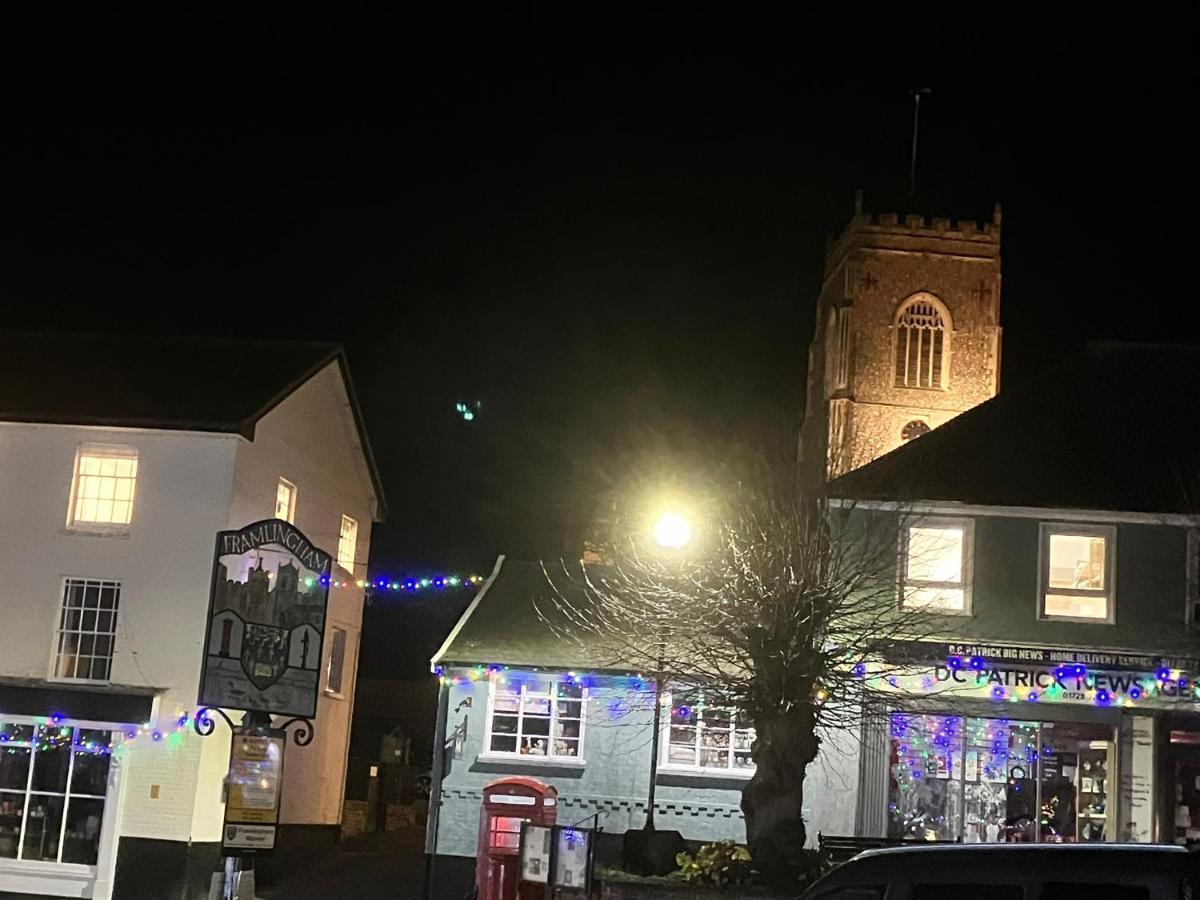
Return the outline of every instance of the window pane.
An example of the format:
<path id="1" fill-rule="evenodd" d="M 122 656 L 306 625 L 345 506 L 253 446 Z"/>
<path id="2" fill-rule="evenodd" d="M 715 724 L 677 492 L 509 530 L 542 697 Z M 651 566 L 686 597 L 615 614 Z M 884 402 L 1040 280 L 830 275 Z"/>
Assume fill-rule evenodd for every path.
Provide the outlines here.
<path id="1" fill-rule="evenodd" d="M 560 718 L 571 718 L 578 719 L 582 717 L 582 702 L 570 702 L 558 701 L 556 715 Z"/>
<path id="2" fill-rule="evenodd" d="M 520 753 L 528 755 L 541 756 L 547 755 L 548 737 L 522 737 L 521 743 Z"/>
<path id="3" fill-rule="evenodd" d="M 517 726 L 518 720 L 516 716 L 502 715 L 494 715 L 492 721 L 492 730 L 493 734 L 510 734 L 515 735 L 518 729 Z"/>
<path id="4" fill-rule="evenodd" d="M 7 722 L 0 722 L 0 746 L 16 743 L 28 744 L 33 738 L 34 726 Z"/>
<path id="5" fill-rule="evenodd" d="M 581 722 L 577 720 L 558 720 L 555 725 L 555 737 L 577 738 L 580 736 L 581 726 Z"/>
<path id="6" fill-rule="evenodd" d="M 1103 536 L 1091 535 L 1051 534 L 1049 538 L 1049 562 L 1048 581 L 1049 587 L 1104 590 L 1106 541 Z"/>
<path id="7" fill-rule="evenodd" d="M 497 690 L 495 694 L 493 709 L 497 712 L 508 712 L 515 713 L 519 710 L 520 700 L 519 695 L 513 692 Z"/>
<path id="8" fill-rule="evenodd" d="M 16 747 L 5 744 L 4 749 L 0 751 L 0 790 L 14 790 L 25 791 L 28 777 L 31 749 Z"/>
<path id="9" fill-rule="evenodd" d="M 935 527 L 915 526 L 909 528 L 907 575 L 909 581 L 952 583 L 962 583 L 962 569 L 964 530 L 960 527 Z"/>
<path id="10" fill-rule="evenodd" d="M 58 847 L 65 797 L 59 796 L 32 795 L 27 801 L 28 811 L 25 826 L 22 858 L 28 860 L 39 860 L 56 862 L 58 857 Z"/>
<path id="11" fill-rule="evenodd" d="M 554 754 L 558 756 L 578 757 L 578 740 L 568 739 L 556 738 L 554 742 Z"/>
<path id="12" fill-rule="evenodd" d="M 111 732 L 88 729 L 79 729 L 77 733 L 74 765 L 70 790 L 74 794 L 85 794 L 102 796 L 106 794 L 111 748 Z"/>
<path id="13" fill-rule="evenodd" d="M 531 697 L 527 696 L 524 698 L 523 709 L 525 715 L 541 717 L 549 717 L 551 709 L 551 700 L 547 697 Z"/>
<path id="14" fill-rule="evenodd" d="M 34 760 L 34 770 L 31 786 L 31 790 L 65 793 L 74 729 L 68 726 L 55 727 L 39 726 L 37 736 L 37 751 Z"/>
<path id="15" fill-rule="evenodd" d="M 962 717 L 898 713 L 891 716 L 891 762 L 889 782 L 889 814 L 888 837 L 909 840 L 954 840 L 962 834 L 961 790 L 963 734 L 964 726 Z"/>
<path id="16" fill-rule="evenodd" d="M 550 720 L 547 718 L 538 718 L 524 717 L 522 720 L 522 733 L 527 735 L 546 736 L 550 735 Z"/>
<path id="17" fill-rule="evenodd" d="M 937 588 L 920 588 L 906 587 L 904 591 L 903 605 L 908 608 L 923 608 L 940 609 L 952 611 L 962 611 L 965 607 L 965 592 L 961 589 Z"/>
<path id="18" fill-rule="evenodd" d="M 668 752 L 668 762 L 673 764 L 693 766 L 697 764 L 695 746 L 691 744 L 684 745 L 670 744 Z"/>
<path id="19" fill-rule="evenodd" d="M 96 865 L 97 859 L 104 800 L 73 798 L 69 801 L 67 817 L 67 828 L 63 845 L 62 862 L 89 865 Z"/>
<path id="20" fill-rule="evenodd" d="M 18 849 L 18 843 L 25 802 L 25 793 L 16 794 L 0 793 L 0 858 L 16 858 Z"/>
<path id="21" fill-rule="evenodd" d="M 1085 618 L 1107 619 L 1107 597 L 1102 595 L 1094 596 L 1072 596 L 1048 594 L 1045 598 L 1045 615 Z"/>
<path id="22" fill-rule="evenodd" d="M 582 699 L 583 693 L 583 689 L 582 685 L 572 684 L 565 682 L 558 682 L 556 685 L 556 696 L 563 699 L 577 700 Z"/>
<path id="23" fill-rule="evenodd" d="M 497 752 L 513 753 L 516 749 L 516 743 L 517 739 L 514 733 L 512 737 L 493 734 L 490 746 L 490 751 Z"/>
<path id="24" fill-rule="evenodd" d="M 339 694 L 342 692 L 345 649 L 347 635 L 343 629 L 333 628 L 331 634 L 332 636 L 330 654 L 327 673 L 326 688 L 330 692 Z"/>

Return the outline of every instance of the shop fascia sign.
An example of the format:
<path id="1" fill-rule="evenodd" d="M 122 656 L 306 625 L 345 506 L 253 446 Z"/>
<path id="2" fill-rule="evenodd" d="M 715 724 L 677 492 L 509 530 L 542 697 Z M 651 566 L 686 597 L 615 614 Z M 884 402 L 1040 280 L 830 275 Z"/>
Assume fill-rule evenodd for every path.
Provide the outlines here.
<path id="1" fill-rule="evenodd" d="M 856 668 L 870 688 L 921 697 L 940 696 L 1008 702 L 1049 702 L 1128 707 L 1173 705 L 1197 701 L 1197 686 L 1191 673 L 1196 670 L 1195 661 L 1118 653 L 1067 651 L 1050 648 L 978 645 L 955 643 L 914 642 L 905 654 L 905 661 L 892 664 L 863 664 Z M 1171 666 L 1172 662 L 1189 666 L 1185 669 Z"/>

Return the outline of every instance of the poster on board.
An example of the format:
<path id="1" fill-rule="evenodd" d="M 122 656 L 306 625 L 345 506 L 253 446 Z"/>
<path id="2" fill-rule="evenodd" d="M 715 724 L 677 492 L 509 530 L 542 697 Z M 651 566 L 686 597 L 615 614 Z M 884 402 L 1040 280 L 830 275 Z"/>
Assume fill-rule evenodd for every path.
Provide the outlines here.
<path id="1" fill-rule="evenodd" d="M 274 850 L 279 810 L 285 735 L 281 732 L 269 734 L 235 734 L 232 739 L 226 797 L 224 826 L 222 832 L 222 851 L 224 855 L 237 855 Z"/>
<path id="2" fill-rule="evenodd" d="M 198 703 L 202 706 L 266 712 L 283 716 L 315 716 L 332 559 L 329 553 L 314 546 L 295 526 L 283 520 L 269 519 L 217 535 Z"/>
<path id="3" fill-rule="evenodd" d="M 552 845 L 552 827 L 523 822 L 520 841 L 520 881 L 545 884 L 549 881 Z"/>

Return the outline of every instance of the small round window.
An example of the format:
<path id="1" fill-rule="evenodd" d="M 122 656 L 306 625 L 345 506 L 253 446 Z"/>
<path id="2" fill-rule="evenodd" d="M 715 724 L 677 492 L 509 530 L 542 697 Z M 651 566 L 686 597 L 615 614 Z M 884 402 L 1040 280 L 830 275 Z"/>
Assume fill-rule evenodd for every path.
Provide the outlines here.
<path id="1" fill-rule="evenodd" d="M 914 420 L 909 422 L 903 427 L 901 436 L 903 441 L 906 442 L 930 432 L 930 427 L 926 422 L 918 420 Z"/>

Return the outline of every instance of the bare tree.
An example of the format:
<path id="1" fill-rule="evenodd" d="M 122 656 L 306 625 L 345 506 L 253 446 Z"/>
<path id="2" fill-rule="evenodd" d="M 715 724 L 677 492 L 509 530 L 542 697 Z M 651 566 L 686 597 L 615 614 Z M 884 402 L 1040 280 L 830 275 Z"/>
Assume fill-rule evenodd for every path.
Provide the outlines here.
<path id="1" fill-rule="evenodd" d="M 905 644 L 930 632 L 934 622 L 929 610 L 905 612 L 897 600 L 896 516 L 876 517 L 828 502 L 818 493 L 802 492 L 794 477 L 759 463 L 712 494 L 699 516 L 703 521 L 695 547 L 667 555 L 645 538 L 649 530 L 638 516 L 616 516 L 612 532 L 595 547 L 600 562 L 548 573 L 554 602 L 541 615 L 563 638 L 586 644 L 590 656 L 612 667 L 652 673 L 660 694 L 664 687 L 700 689 L 707 705 L 728 706 L 756 730 L 752 753 L 755 769 L 741 796 L 749 845 L 756 869 L 778 876 L 801 870 L 806 832 L 801 810 L 806 771 L 820 751 L 822 731 L 861 728 L 867 696 L 864 674 L 886 678 L 889 665 L 900 669 Z"/>

